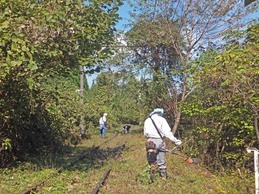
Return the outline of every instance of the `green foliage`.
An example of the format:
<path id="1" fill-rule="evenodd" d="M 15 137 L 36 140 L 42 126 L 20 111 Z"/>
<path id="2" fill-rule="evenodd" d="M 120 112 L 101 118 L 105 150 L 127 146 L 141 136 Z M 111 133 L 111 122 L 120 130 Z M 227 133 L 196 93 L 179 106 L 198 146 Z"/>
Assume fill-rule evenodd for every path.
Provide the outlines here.
<path id="1" fill-rule="evenodd" d="M 133 50 L 135 54 L 133 61 L 145 68 L 151 68 L 157 74 L 166 74 L 168 77 L 168 89 L 171 90 L 171 100 L 167 100 L 166 104 L 174 119 L 173 134 L 177 130 L 181 117 L 182 105 L 191 92 L 196 88 L 195 84 L 199 81 L 194 81 L 192 76 L 195 72 L 195 68 L 198 69 L 201 67 L 191 65 L 190 61 L 196 56 L 200 56 L 200 51 L 205 50 L 213 44 L 212 40 L 215 40 L 215 37 L 221 37 L 225 34 L 239 27 L 242 22 L 240 19 L 250 12 L 256 9 L 257 6 L 246 9 L 243 9 L 243 2 L 239 1 L 230 1 L 222 3 L 213 0 L 203 1 L 188 1 L 178 0 L 156 1 L 137 0 L 131 3 L 134 8 L 132 15 L 132 28 L 127 34 L 129 45 L 133 46 Z M 217 47 L 222 43 L 217 40 Z"/>
<path id="2" fill-rule="evenodd" d="M 254 121 L 255 121 L 258 110 L 258 94 L 259 84 L 257 68 L 258 70 L 258 25 L 250 26 L 246 33 L 241 32 L 245 35 L 245 40 L 241 40 L 239 44 L 236 42 L 226 47 L 228 48 L 220 53 L 213 51 L 206 52 L 197 62 L 201 64 L 202 70 L 196 73 L 196 78 L 199 80 L 200 86 L 185 105 L 183 111 L 185 120 L 194 128 L 186 132 L 191 140 L 200 148 L 189 152 L 195 155 L 203 153 L 204 161 L 207 165 L 217 169 L 227 167 L 231 168 L 238 167 L 243 167 L 252 168 L 248 165 L 252 157 L 246 155 L 246 147 L 251 146 L 256 146 L 258 139 L 256 135 L 258 129 Z"/>
<path id="3" fill-rule="evenodd" d="M 5 139 L 3 139 L 1 147 L 5 150 L 10 150 L 12 148 L 11 143 L 11 139 L 7 138 Z"/>
<path id="4" fill-rule="evenodd" d="M 148 113 L 154 108 L 162 105 L 164 99 L 168 99 L 169 97 L 164 81 L 165 79 L 158 77 L 156 81 L 145 80 L 143 79 L 138 80 L 135 75 L 121 72 L 116 73 L 110 71 L 102 73 L 97 77 L 96 82 L 88 92 L 87 90 L 86 99 L 86 104 L 85 109 L 90 110 L 92 115 L 87 118 L 87 122 L 91 121 L 95 118 L 96 124 L 99 118 L 104 112 L 108 112 L 108 122 L 113 128 L 118 126 L 122 124 L 141 124 L 145 120 Z"/>
<path id="5" fill-rule="evenodd" d="M 149 165 L 146 165 L 143 170 L 144 171 L 140 172 L 137 176 L 137 179 L 140 183 L 144 185 L 148 185 L 152 183 L 150 179 L 150 169 Z"/>
<path id="6" fill-rule="evenodd" d="M 101 73 L 97 78 L 96 82 L 89 91 L 87 97 L 88 101 L 87 106 L 93 110 L 93 115 L 97 113 L 96 118 L 97 123 L 99 118 L 104 112 L 108 113 L 109 124 L 115 127 L 122 123 L 136 123 L 144 118 L 140 117 L 143 112 L 140 105 L 139 106 L 140 101 L 138 93 L 139 93 L 140 89 L 139 83 L 133 75 L 122 74 L 118 73 L 107 72 L 105 73 Z"/>
<path id="7" fill-rule="evenodd" d="M 78 65 L 88 66 L 90 68 L 110 55 L 109 49 L 102 48 L 113 41 L 113 37 L 114 27 L 119 18 L 117 11 L 122 1 L 90 1 L 86 4 L 81 1 L 74 1 L 70 0 L 60 1 L 33 1 L 29 0 L 23 1 L 19 0 L 9 1 L 0 0 L 1 11 L 0 17 L 0 62 L 1 66 L 0 75 L 0 96 L 1 94 L 0 107 L 1 111 L 0 116 L 1 129 L 0 138 L 4 140 L 10 139 L 11 151 L 9 152 L 1 150 L 1 157 L 2 165 L 6 165 L 9 159 L 16 159 L 17 156 L 25 156 L 24 152 L 32 153 L 37 152 L 43 149 L 58 150 L 58 147 L 63 144 L 65 139 L 73 139 L 77 132 L 77 125 L 79 113 L 84 114 L 83 107 L 78 104 L 78 96 L 75 91 L 78 89 L 74 83 L 75 79 L 66 81 L 65 77 L 74 74 L 69 72 L 78 68 Z M 7 157 L 7 161 L 3 159 Z"/>
<path id="8" fill-rule="evenodd" d="M 76 75 L 71 74 L 69 80 L 67 77 L 57 76 L 50 78 L 46 80 L 42 80 L 42 90 L 39 96 L 42 99 L 44 99 L 43 102 L 45 110 L 52 120 L 50 124 L 53 128 L 62 129 L 61 136 L 62 140 L 72 140 L 72 143 L 76 144 L 75 139 L 79 139 L 78 128 L 80 115 L 85 112 L 80 102 L 80 97 L 77 91 L 78 87 L 79 77 L 72 77 Z"/>

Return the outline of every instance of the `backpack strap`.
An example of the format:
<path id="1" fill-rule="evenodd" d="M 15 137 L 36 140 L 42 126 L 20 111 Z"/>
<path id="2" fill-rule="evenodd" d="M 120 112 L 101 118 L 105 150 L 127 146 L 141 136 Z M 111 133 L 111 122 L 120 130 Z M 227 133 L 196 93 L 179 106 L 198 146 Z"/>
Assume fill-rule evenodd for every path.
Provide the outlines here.
<path id="1" fill-rule="evenodd" d="M 160 132 L 157 126 L 154 121 L 151 117 L 150 115 L 149 118 L 150 118 L 158 133 L 162 140 L 163 140 L 163 137 Z"/>

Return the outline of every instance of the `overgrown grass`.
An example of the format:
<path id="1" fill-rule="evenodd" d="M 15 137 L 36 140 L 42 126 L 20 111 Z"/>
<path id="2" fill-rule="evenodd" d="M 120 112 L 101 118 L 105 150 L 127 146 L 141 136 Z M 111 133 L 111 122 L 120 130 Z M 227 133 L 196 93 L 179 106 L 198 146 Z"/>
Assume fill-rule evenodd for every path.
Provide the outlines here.
<path id="1" fill-rule="evenodd" d="M 90 139 L 84 141 L 65 156 L 60 156 L 59 162 L 56 158 L 52 165 L 50 165 L 51 161 L 45 160 L 49 162 L 45 167 L 36 165 L 32 163 L 24 163 L 19 165 L 19 167 L 10 169 L 1 169 L 0 186 L 0 193 L 6 194 L 13 193 L 18 193 L 40 181 L 45 180 L 44 185 L 38 188 L 34 193 L 92 193 L 99 181 L 107 170 L 111 169 L 110 173 L 104 184 L 99 191 L 100 194 L 118 194 L 159 193 L 170 193 L 206 194 L 210 193 L 235 194 L 241 194 L 254 193 L 254 178 L 251 174 L 241 178 L 237 173 L 232 174 L 214 175 L 200 164 L 187 164 L 182 157 L 172 154 L 167 154 L 167 164 L 169 179 L 166 181 L 160 180 L 158 172 L 154 183 L 151 183 L 149 177 L 149 167 L 146 160 L 146 155 L 144 147 L 145 139 L 140 129 L 134 126 L 130 134 L 114 133 L 113 131 L 109 131 L 106 138 L 102 138 L 97 134 L 92 135 Z M 85 153 L 85 150 L 90 151 L 96 146 L 100 146 L 98 150 L 87 155 L 72 166 L 67 166 L 68 162 L 75 160 L 76 156 Z M 117 149 L 122 143 L 126 145 L 119 158 L 114 158 L 117 153 Z M 63 159 L 64 163 L 59 163 Z M 50 177 L 51 173 L 55 175 Z"/>

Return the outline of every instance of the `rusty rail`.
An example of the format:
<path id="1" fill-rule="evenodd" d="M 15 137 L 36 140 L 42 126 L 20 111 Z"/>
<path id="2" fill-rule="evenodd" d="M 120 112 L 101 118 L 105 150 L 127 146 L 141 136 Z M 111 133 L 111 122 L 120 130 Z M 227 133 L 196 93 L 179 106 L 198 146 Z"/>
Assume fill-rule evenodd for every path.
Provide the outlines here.
<path id="1" fill-rule="evenodd" d="M 100 180 L 95 188 L 92 193 L 92 194 L 96 194 L 98 193 L 100 188 L 104 183 L 106 179 L 107 179 L 109 174 L 111 170 L 111 168 L 105 172 L 103 176 Z M 119 148 L 116 152 L 116 154 L 114 158 L 117 159 L 120 155 L 122 151 L 125 147 L 126 142 L 120 146 L 119 147 Z"/>
<path id="2" fill-rule="evenodd" d="M 58 168 L 60 169 L 56 170 L 58 171 L 51 174 L 46 178 L 40 181 L 32 186 L 31 186 L 27 188 L 21 192 L 19 193 L 24 194 L 30 194 L 32 190 L 33 191 L 36 191 L 37 188 L 45 184 L 46 181 L 62 172 L 62 171 L 64 168 L 72 166 L 79 161 L 83 159 L 89 154 L 98 150 L 100 146 L 95 146 L 97 147 L 92 146 L 93 150 L 84 152 L 84 153 L 68 164 L 64 167 Z M 114 136 L 106 140 L 105 142 L 107 142 L 109 141 L 118 135 L 119 134 L 115 134 Z M 117 153 L 116 158 L 118 157 L 120 153 Z M 122 145 L 123 148 L 122 149 L 126 146 L 124 145 L 126 144 Z M 109 173 L 108 172 L 106 176 L 108 176 Z"/>
<path id="3" fill-rule="evenodd" d="M 108 169 L 104 174 L 100 181 L 99 181 L 97 185 L 93 191 L 92 194 L 97 194 L 98 193 L 100 188 L 103 184 L 107 178 L 111 170 L 112 169 Z"/>
<path id="4" fill-rule="evenodd" d="M 62 170 L 65 168 L 59 168 L 57 171 L 57 172 L 50 174 L 48 177 L 32 186 L 31 186 L 20 193 L 23 194 L 30 194 L 31 191 L 35 191 L 37 188 L 38 187 L 43 186 L 46 181 L 62 172 Z M 66 167 L 72 166 L 73 165 L 77 162 L 83 159 L 89 154 L 94 151 L 98 150 L 99 149 L 99 145 L 98 147 L 94 147 L 93 150 L 84 152 L 83 154 L 68 164 Z"/>

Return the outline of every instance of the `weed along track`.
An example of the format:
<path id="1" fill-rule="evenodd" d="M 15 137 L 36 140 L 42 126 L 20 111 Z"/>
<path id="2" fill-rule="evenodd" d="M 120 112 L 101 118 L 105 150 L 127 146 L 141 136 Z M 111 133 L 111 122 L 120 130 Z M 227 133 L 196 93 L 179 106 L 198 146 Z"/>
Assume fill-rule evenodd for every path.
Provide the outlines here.
<path id="1" fill-rule="evenodd" d="M 11 181 L 0 177 L 0 181 L 5 181 L 5 184 L 0 184 L 0 193 L 7 194 L 24 194 L 35 193 L 40 194 L 53 193 L 72 194 L 76 193 L 81 194 L 119 194 L 160 193 L 169 194 L 176 193 L 182 194 L 186 193 L 213 194 L 227 193 L 236 194 L 242 194 L 253 193 L 253 187 L 249 191 L 244 187 L 237 188 L 237 182 L 240 186 L 246 180 L 234 177 L 228 177 L 230 181 L 226 182 L 226 178 L 213 175 L 206 169 L 199 164 L 187 164 L 183 158 L 174 154 L 167 154 L 167 168 L 169 177 L 167 181 L 160 180 L 159 171 L 157 171 L 154 182 L 150 182 L 149 168 L 146 158 L 146 151 L 144 147 L 146 140 L 141 132 L 137 133 L 112 135 L 108 133 L 107 138 L 102 138 L 98 135 L 93 136 L 89 139 L 82 141 L 81 144 L 69 151 L 65 159 L 63 155 L 59 155 L 64 162 L 53 167 L 33 170 L 27 172 L 26 176 L 23 176 L 24 171 L 17 171 L 9 174 L 14 177 Z M 20 184 L 19 189 L 13 190 L 17 184 Z M 13 187 L 11 191 L 8 187 L 8 184 Z"/>
<path id="2" fill-rule="evenodd" d="M 99 149 L 99 145 L 98 147 L 93 147 L 89 150 L 85 151 L 83 154 L 79 155 L 76 159 L 71 162 L 64 168 L 60 168 L 55 172 L 48 175 L 48 177 L 43 180 L 40 181 L 32 186 L 30 186 L 20 193 L 25 194 L 30 194 L 33 190 L 35 193 L 35 191 L 39 192 L 40 190 L 44 188 L 44 186 L 48 185 L 48 181 L 49 183 L 53 177 L 55 177 L 59 176 L 60 173 L 67 168 L 74 166 L 76 166 L 76 163 L 88 156 L 94 155 L 93 154 Z"/>
<path id="3" fill-rule="evenodd" d="M 103 184 L 107 178 L 111 170 L 112 169 L 108 169 L 104 174 L 100 181 L 99 180 L 98 184 L 94 189 L 92 193 L 93 194 L 97 194 L 98 193 L 100 188 Z"/>
<path id="4" fill-rule="evenodd" d="M 82 177 L 82 179 L 86 177 L 88 172 L 91 172 L 92 169 L 96 169 L 101 172 L 103 171 L 102 168 L 107 165 L 111 166 L 109 161 L 112 159 L 116 160 L 120 155 L 122 151 L 126 145 L 126 141 L 116 141 L 118 134 L 114 135 L 109 138 L 99 138 L 98 141 L 93 141 L 95 143 L 89 147 L 84 145 L 81 146 L 81 154 L 77 154 L 75 158 L 70 160 L 71 162 L 64 166 L 59 168 L 54 172 L 47 175 L 47 177 L 35 183 L 30 184 L 27 188 L 19 193 L 25 194 L 36 193 L 45 193 L 50 190 L 55 190 L 55 184 L 56 180 L 67 181 L 64 185 L 67 185 L 71 193 L 77 191 L 82 194 L 82 186 L 85 187 L 85 186 L 75 183 L 78 181 L 72 179 L 79 179 L 80 175 L 79 174 L 83 171 L 85 177 Z M 107 178 L 111 170 L 110 166 L 109 168 L 95 187 L 93 193 L 98 193 L 99 189 Z M 84 140 L 87 144 L 92 140 Z M 68 174 L 70 178 L 65 179 Z M 78 172 L 78 174 L 74 175 L 75 172 Z M 95 144 L 97 142 L 97 145 Z M 120 143 L 120 145 L 117 144 Z M 79 188 L 76 187 L 79 186 Z"/>
<path id="5" fill-rule="evenodd" d="M 100 188 L 104 183 L 106 179 L 107 179 L 109 174 L 111 170 L 111 168 L 109 168 L 104 174 L 102 178 L 100 180 L 97 185 L 94 189 L 92 193 L 93 194 L 97 194 Z M 117 159 L 120 155 L 122 151 L 125 147 L 125 144 L 121 144 L 123 145 L 119 146 L 115 152 L 115 157 L 113 158 Z"/>

